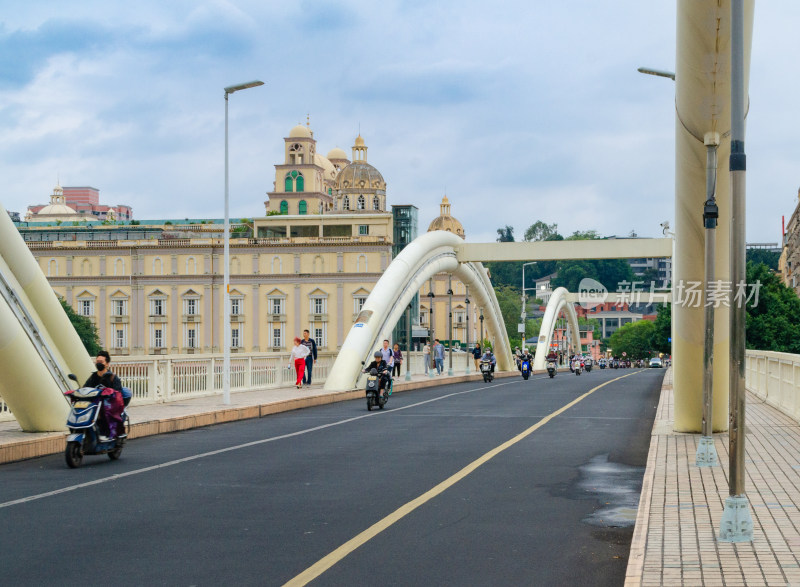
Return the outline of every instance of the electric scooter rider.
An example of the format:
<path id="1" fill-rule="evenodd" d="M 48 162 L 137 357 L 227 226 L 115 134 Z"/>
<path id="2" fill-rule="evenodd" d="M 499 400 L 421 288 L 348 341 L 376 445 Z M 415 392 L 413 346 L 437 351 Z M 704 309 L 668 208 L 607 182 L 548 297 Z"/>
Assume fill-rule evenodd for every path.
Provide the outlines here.
<path id="1" fill-rule="evenodd" d="M 492 352 L 491 348 L 487 347 L 481 359 L 482 362 L 485 361 L 490 363 L 491 372 L 494 373 L 496 363 L 496 359 Z"/>
<path id="2" fill-rule="evenodd" d="M 391 377 L 389 369 L 390 369 L 389 365 L 383 358 L 383 353 L 378 349 L 374 354 L 374 360 L 364 369 L 363 373 L 368 373 L 374 368 L 376 369 L 380 377 L 379 382 L 379 395 L 383 397 L 386 387 L 387 387 Z"/>
<path id="3" fill-rule="evenodd" d="M 106 441 L 115 437 L 122 432 L 122 414 L 124 406 L 121 381 L 117 375 L 110 371 L 109 366 L 111 359 L 108 351 L 102 350 L 97 353 L 95 366 L 97 370 L 86 380 L 84 387 L 96 387 L 101 386 L 115 390 L 115 393 L 104 400 L 102 413 L 104 422 L 101 426 L 108 429 L 108 438 L 99 437 L 101 441 Z"/>

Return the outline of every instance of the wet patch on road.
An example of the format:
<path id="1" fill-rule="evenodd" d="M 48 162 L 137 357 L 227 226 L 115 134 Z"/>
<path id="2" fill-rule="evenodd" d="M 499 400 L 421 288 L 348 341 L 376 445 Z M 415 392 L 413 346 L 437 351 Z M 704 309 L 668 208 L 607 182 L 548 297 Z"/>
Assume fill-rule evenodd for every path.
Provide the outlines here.
<path id="1" fill-rule="evenodd" d="M 641 491 L 644 468 L 609 462 L 608 454 L 594 456 L 588 463 L 580 467 L 580 477 L 577 483 L 577 488 L 584 498 L 592 497 L 600 501 L 601 507 L 581 520 L 590 525 L 607 528 L 622 528 L 631 527 L 635 525 Z"/>

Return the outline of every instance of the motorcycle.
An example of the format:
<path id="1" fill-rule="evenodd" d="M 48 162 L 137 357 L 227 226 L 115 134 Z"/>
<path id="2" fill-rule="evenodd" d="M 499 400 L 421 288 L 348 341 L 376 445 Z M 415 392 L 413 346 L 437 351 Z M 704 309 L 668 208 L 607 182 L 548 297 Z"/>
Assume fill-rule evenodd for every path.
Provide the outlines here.
<path id="1" fill-rule="evenodd" d="M 480 364 L 480 370 L 483 376 L 484 382 L 491 382 L 493 379 L 493 375 L 491 362 L 482 360 Z"/>
<path id="2" fill-rule="evenodd" d="M 574 373 L 579 376 L 581 373 L 581 363 L 578 361 L 574 361 L 572 366 L 573 368 Z"/>
<path id="3" fill-rule="evenodd" d="M 528 380 L 530 373 L 530 363 L 528 359 L 523 359 L 521 362 L 520 369 L 524 380 Z"/>
<path id="4" fill-rule="evenodd" d="M 606 361 L 603 359 L 601 359 L 598 364 L 600 369 L 603 370 L 606 368 Z"/>
<path id="5" fill-rule="evenodd" d="M 64 392 L 70 402 L 71 407 L 67 422 L 70 433 L 66 440 L 65 458 L 67 465 L 71 468 L 76 468 L 80 466 L 84 455 L 94 455 L 107 454 L 111 460 L 119 459 L 128 436 L 129 426 L 129 418 L 127 412 L 123 407 L 121 431 L 116 437 L 108 439 L 101 436 L 100 415 L 103 406 L 104 400 L 113 394 L 115 390 L 101 386 L 93 388 L 86 387 Z M 132 396 L 131 390 L 124 387 L 122 392 L 124 407 L 127 407 Z M 68 377 L 77 382 L 77 378 L 71 373 Z"/>
<path id="6" fill-rule="evenodd" d="M 379 372 L 376 368 L 372 368 L 369 372 L 366 384 L 366 395 L 368 412 L 377 406 L 379 409 L 383 409 L 388 399 L 392 392 L 393 384 L 393 380 L 389 374 L 388 370 L 382 370 Z M 380 396 L 380 382 L 383 377 L 386 381 L 384 389 L 384 394 Z"/>
<path id="7" fill-rule="evenodd" d="M 549 361 L 547 364 L 547 372 L 550 378 L 554 377 L 556 373 L 556 363 L 553 361 Z"/>
<path id="8" fill-rule="evenodd" d="M 593 361 L 591 359 L 587 359 L 584 363 L 584 366 L 585 370 L 587 373 L 591 371 L 593 365 Z"/>

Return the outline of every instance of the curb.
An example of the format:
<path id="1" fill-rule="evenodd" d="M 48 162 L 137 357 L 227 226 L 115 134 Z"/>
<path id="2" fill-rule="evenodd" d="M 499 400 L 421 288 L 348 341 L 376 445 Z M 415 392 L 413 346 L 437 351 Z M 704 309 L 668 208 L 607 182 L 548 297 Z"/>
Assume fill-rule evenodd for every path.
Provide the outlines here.
<path id="1" fill-rule="evenodd" d="M 269 415 L 311 407 L 362 398 L 365 392 L 360 389 L 296 398 L 246 406 L 230 407 L 169 418 L 137 422 L 130 425 L 129 439 L 176 432 L 223 423 L 264 417 Z M 0 464 L 4 464 L 63 452 L 66 447 L 67 432 L 55 432 L 27 440 L 23 440 L 0 445 Z M 464 375 L 448 377 L 444 380 L 438 377 L 420 381 L 396 383 L 393 389 L 393 393 L 401 392 L 472 381 L 482 381 L 481 375 L 477 374 Z M 505 378 L 518 376 L 518 371 L 496 372 L 495 378 Z"/>

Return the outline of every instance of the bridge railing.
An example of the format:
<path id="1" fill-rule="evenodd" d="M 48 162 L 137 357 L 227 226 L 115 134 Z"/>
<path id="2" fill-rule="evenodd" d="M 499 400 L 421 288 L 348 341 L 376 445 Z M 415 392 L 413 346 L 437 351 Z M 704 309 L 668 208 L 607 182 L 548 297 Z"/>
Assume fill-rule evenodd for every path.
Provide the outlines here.
<path id="1" fill-rule="evenodd" d="M 119 375 L 124 385 L 133 391 L 133 402 L 138 405 L 161 403 L 206 396 L 223 394 L 223 354 L 217 354 L 115 356 L 112 363 L 112 370 Z M 294 367 L 289 365 L 289 353 L 237 353 L 231 356 L 231 393 L 254 391 L 293 386 L 296 378 Z M 313 383 L 324 383 L 336 357 L 336 352 L 320 352 L 313 370 Z M 453 352 L 453 370 L 460 374 L 465 371 L 470 354 Z M 411 352 L 410 357 L 412 374 L 425 373 L 422 352 Z M 14 416 L 0 396 L 0 421 L 14 421 Z M 444 363 L 445 373 L 448 367 L 448 358 L 446 354 Z M 405 375 L 406 364 L 403 363 L 401 377 Z M 403 355 L 408 360 L 408 353 Z"/>
<path id="2" fill-rule="evenodd" d="M 796 420 L 800 421 L 800 355 L 780 352 L 752 350 L 746 350 L 746 388 L 768 403 Z"/>

